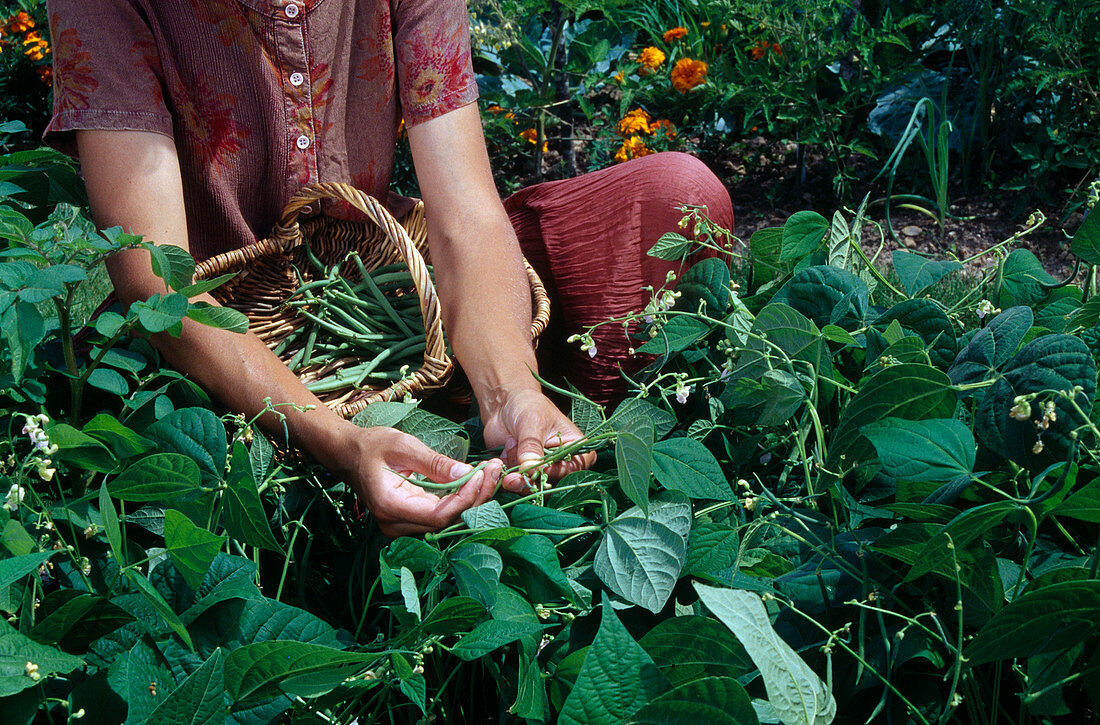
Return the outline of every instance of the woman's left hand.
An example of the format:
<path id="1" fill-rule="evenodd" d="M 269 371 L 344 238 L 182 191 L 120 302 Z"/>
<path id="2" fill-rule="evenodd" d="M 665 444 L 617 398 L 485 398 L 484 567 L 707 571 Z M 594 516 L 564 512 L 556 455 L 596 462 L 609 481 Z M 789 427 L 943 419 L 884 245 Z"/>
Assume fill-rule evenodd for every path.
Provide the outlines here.
<path id="1" fill-rule="evenodd" d="M 583 453 L 543 467 L 539 466 L 547 450 L 580 440 L 583 436 L 578 428 L 542 392 L 528 388 L 522 388 L 502 396 L 501 404 L 485 412 L 484 440 L 489 448 L 503 447 L 502 457 L 507 467 L 521 467 L 521 471 L 508 473 L 503 480 L 504 489 L 519 493 L 529 490 L 529 478 L 526 474 L 535 470 L 542 470 L 553 482 L 570 473 L 588 468 L 595 460 L 595 452 Z"/>

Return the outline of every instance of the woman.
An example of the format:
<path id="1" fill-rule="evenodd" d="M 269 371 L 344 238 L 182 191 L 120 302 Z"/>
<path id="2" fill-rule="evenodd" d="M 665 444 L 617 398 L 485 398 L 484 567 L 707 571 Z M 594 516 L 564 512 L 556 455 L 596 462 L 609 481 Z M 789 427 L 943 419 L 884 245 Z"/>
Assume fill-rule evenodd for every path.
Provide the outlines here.
<path id="1" fill-rule="evenodd" d="M 554 182 L 522 191 L 504 208 L 494 188 L 478 115 L 465 3 L 456 0 L 48 0 L 54 57 L 55 109 L 45 140 L 79 156 L 96 222 L 188 249 L 199 260 L 265 236 L 295 189 L 308 182 L 348 180 L 401 214 L 410 202 L 387 194 L 398 124 L 404 119 L 428 221 L 428 238 L 448 335 L 478 399 L 488 446 L 501 446 L 508 466 L 537 462 L 546 447 L 579 439 L 578 429 L 545 397 L 531 372 L 538 368 L 529 337 L 530 301 L 516 229 L 526 238 L 529 258 L 566 305 L 564 325 L 578 329 L 616 311 L 604 298 L 617 290 L 620 311 L 636 306 L 639 286 L 664 278 L 665 266 L 646 260 L 641 238 L 658 216 L 674 214 L 669 201 L 658 215 L 645 203 L 604 220 L 609 233 L 618 235 L 628 219 L 629 243 L 606 239 L 600 263 L 618 265 L 611 280 L 580 258 L 566 258 L 577 237 L 570 225 L 594 228 L 576 204 L 616 204 L 625 198 L 606 171 L 574 184 Z M 287 413 L 286 425 L 297 444 L 351 483 L 388 536 L 438 529 L 491 496 L 504 464 L 497 460 L 454 494 L 438 500 L 389 471 L 413 471 L 447 482 L 470 468 L 431 451 L 410 436 L 382 428 L 360 429 L 326 410 L 258 339 L 186 323 L 179 339 L 163 335 L 153 341 L 172 365 L 191 375 L 228 406 L 249 415 L 261 410 L 263 398 L 314 407 Z M 108 270 L 125 304 L 163 290 L 143 251 L 113 258 Z M 589 464 L 591 456 L 580 456 L 547 471 L 553 479 Z M 650 163 L 648 179 L 669 185 L 667 164 Z M 514 491 L 524 486 L 520 474 L 510 474 L 503 484 Z M 585 274 L 594 288 L 571 284 L 578 271 Z M 625 343 L 607 341 L 604 350 L 623 354 Z M 596 370 L 593 379 L 614 380 L 613 369 Z M 675 154 L 672 165 L 695 164 Z M 615 354 L 597 362 L 614 368 Z"/>

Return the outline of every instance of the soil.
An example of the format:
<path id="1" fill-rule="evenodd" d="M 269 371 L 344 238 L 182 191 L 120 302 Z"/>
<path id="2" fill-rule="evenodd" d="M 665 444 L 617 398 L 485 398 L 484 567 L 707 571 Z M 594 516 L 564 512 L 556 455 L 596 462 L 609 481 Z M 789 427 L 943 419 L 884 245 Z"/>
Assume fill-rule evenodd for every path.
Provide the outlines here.
<path id="1" fill-rule="evenodd" d="M 1035 233 L 1013 244 L 1012 248 L 1026 248 L 1033 252 L 1051 274 L 1062 280 L 1071 273 L 1074 264 L 1066 236 L 1081 223 L 1081 213 L 1066 214 L 1065 209 L 1054 204 L 1027 207 L 1018 194 L 989 193 L 950 200 L 950 215 L 941 231 L 935 219 L 922 213 L 894 205 L 891 214 L 891 225 L 896 235 L 882 239 L 874 225 L 866 226 L 863 236 L 868 253 L 872 255 L 883 245 L 879 260 L 889 260 L 891 250 L 901 247 L 940 258 L 966 259 L 1009 238 L 1023 228 L 1029 215 L 1036 209 L 1044 214 L 1047 220 Z M 812 209 L 830 218 L 839 205 L 831 188 L 831 170 L 819 159 L 808 159 L 804 179 L 800 182 L 794 145 L 771 141 L 758 137 L 747 142 L 739 158 L 728 155 L 704 159 L 729 189 L 732 198 L 737 236 L 746 242 L 757 229 L 779 226 L 793 213 L 805 209 Z M 974 275 L 993 262 L 992 255 L 985 255 L 967 264 L 963 272 Z M 855 181 L 853 188 L 871 190 L 872 200 L 881 199 L 884 193 L 884 184 Z M 886 229 L 884 204 L 873 202 L 866 215 Z M 856 171 L 869 180 L 876 170 Z M 859 201 L 847 205 L 853 211 Z M 895 194 L 903 191 L 896 185 Z"/>

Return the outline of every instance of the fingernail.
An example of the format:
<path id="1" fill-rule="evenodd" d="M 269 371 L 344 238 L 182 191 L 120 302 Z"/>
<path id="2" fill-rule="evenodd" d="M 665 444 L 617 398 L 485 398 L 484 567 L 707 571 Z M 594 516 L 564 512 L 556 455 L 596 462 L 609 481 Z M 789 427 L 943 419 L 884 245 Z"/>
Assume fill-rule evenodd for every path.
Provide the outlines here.
<path id="1" fill-rule="evenodd" d="M 470 472 L 473 467 L 468 464 L 459 462 L 453 465 L 450 471 L 451 480 L 460 478 Z"/>
<path id="2" fill-rule="evenodd" d="M 533 452 L 526 452 L 518 456 L 518 460 L 522 463 L 538 460 L 542 457 L 538 454 Z"/>

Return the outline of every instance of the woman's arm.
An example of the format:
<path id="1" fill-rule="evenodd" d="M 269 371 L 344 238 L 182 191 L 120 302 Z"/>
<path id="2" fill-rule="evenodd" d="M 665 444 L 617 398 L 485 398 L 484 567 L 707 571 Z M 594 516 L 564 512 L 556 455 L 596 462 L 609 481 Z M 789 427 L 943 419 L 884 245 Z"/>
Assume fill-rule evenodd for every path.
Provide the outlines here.
<path id="1" fill-rule="evenodd" d="M 410 145 L 425 207 L 430 246 L 444 313 L 444 322 L 457 358 L 469 377 L 481 409 L 487 443 L 504 446 L 506 463 L 515 465 L 540 459 L 546 447 L 580 439 L 580 431 L 544 396 L 533 374 L 537 369 L 530 333 L 531 314 L 530 291 L 518 242 L 494 185 L 476 104 L 470 104 L 408 129 Z M 556 478 L 592 464 L 593 453 L 556 466 L 548 473 Z M 505 481 L 512 489 L 520 483 L 518 474 Z"/>
<path id="2" fill-rule="evenodd" d="M 228 407 L 250 417 L 260 413 L 268 396 L 275 403 L 313 407 L 306 411 L 280 406 L 292 440 L 355 487 L 386 534 L 392 536 L 440 528 L 450 523 L 462 511 L 491 497 L 501 464 L 494 463 L 455 493 L 440 499 L 388 471 L 416 472 L 440 481 L 454 480 L 469 470 L 469 466 L 437 454 L 412 437 L 387 428 L 358 428 L 325 407 L 253 333 L 241 334 L 215 329 L 185 319 L 181 336 L 153 335 L 152 342 L 173 366 L 192 377 Z M 172 139 L 149 131 L 77 131 L 80 159 L 95 220 L 100 227 L 120 226 L 151 241 L 189 248 L 179 163 Z M 147 251 L 129 250 L 109 260 L 108 269 L 118 295 L 125 305 L 165 290 L 162 281 L 152 273 Z M 269 429 L 280 430 L 281 424 L 269 413 L 260 421 Z M 197 298 L 215 304 L 214 298 L 204 295 Z"/>

